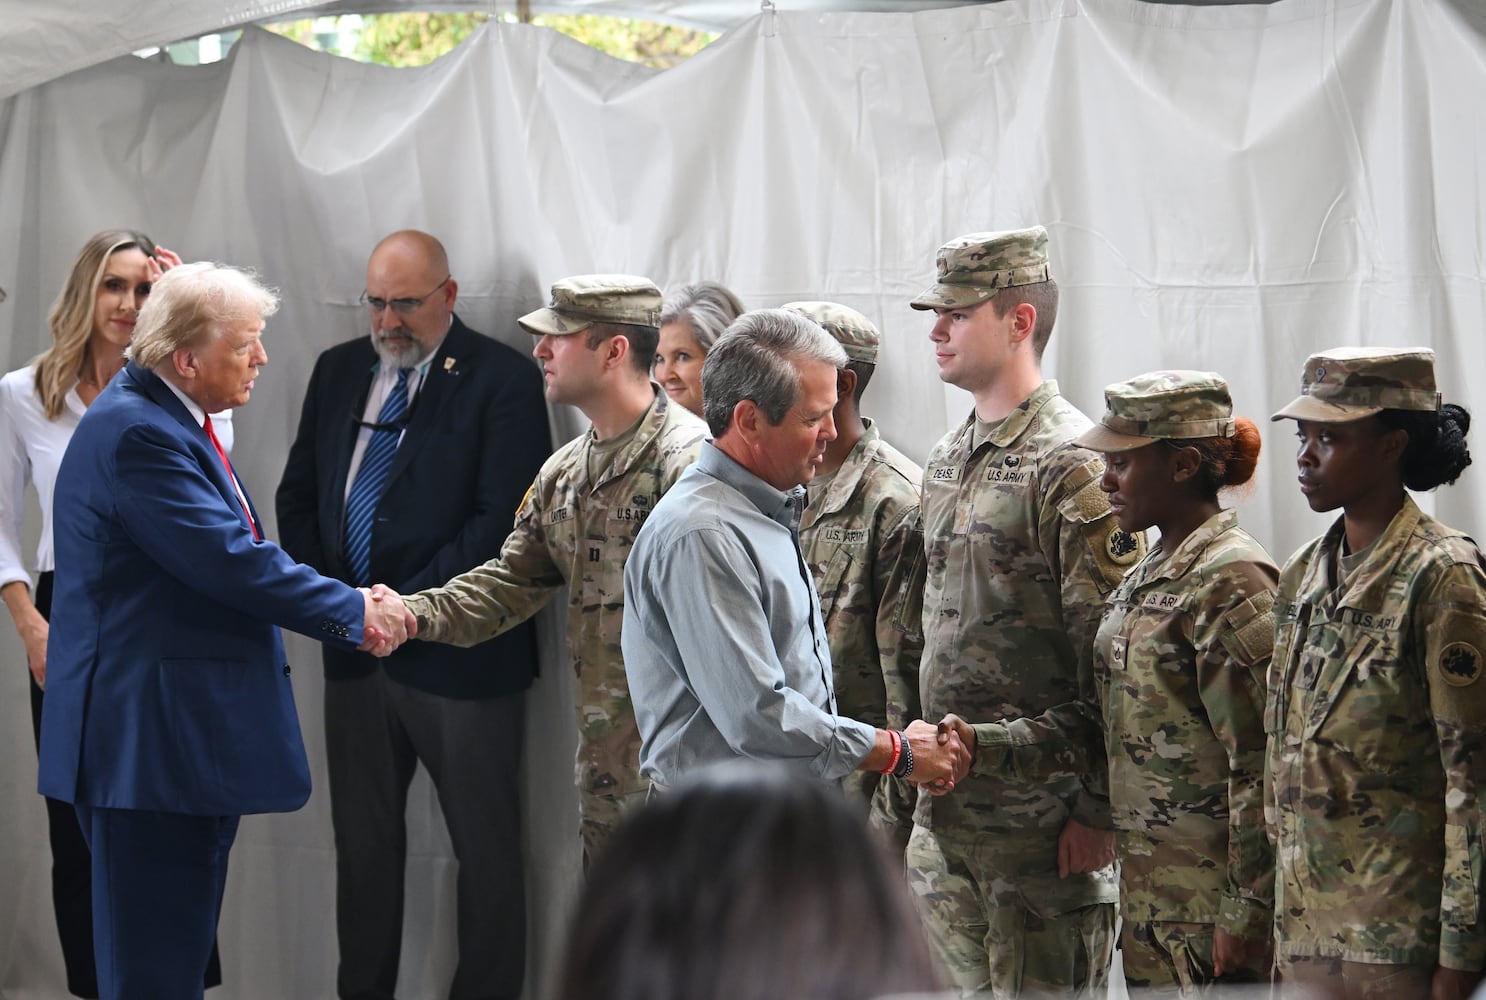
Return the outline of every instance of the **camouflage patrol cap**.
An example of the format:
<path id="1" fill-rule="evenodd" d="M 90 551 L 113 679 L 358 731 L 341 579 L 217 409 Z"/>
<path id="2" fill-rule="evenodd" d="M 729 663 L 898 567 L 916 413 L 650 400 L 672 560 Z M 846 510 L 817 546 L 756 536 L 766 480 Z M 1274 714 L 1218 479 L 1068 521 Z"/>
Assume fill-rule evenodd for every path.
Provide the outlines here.
<path id="1" fill-rule="evenodd" d="M 1047 232 L 1041 225 L 1026 229 L 972 234 L 956 238 L 939 249 L 936 261 L 938 281 L 910 302 L 911 307 L 920 310 L 967 307 L 985 301 L 1004 288 L 1047 281 L 1050 277 Z"/>
<path id="2" fill-rule="evenodd" d="M 1276 413 L 1271 420 L 1287 418 L 1326 423 L 1346 422 L 1367 417 L 1387 409 L 1438 411 L 1442 399 L 1436 387 L 1433 350 L 1425 348 L 1336 348 L 1314 354 L 1306 360 L 1301 379 L 1301 395 Z"/>
<path id="3" fill-rule="evenodd" d="M 851 308 L 837 303 L 824 301 L 798 301 L 785 304 L 782 308 L 802 315 L 818 324 L 840 343 L 849 359 L 875 365 L 880 341 L 879 331 L 866 316 Z"/>
<path id="4" fill-rule="evenodd" d="M 1126 381 L 1112 384 L 1105 388 L 1106 410 L 1098 424 L 1079 438 L 1077 443 L 1092 450 L 1103 452 L 1118 452 L 1136 449 L 1159 440 L 1177 440 L 1232 436 L 1235 432 L 1231 397 L 1227 383 L 1218 373 L 1186 370 L 1169 370 L 1143 374 Z"/>
<path id="5" fill-rule="evenodd" d="M 564 335 L 582 332 L 596 323 L 613 323 L 654 327 L 658 325 L 663 296 L 657 286 L 647 278 L 620 274 L 593 274 L 565 278 L 552 285 L 552 303 L 518 318 L 518 323 L 533 335 Z"/>

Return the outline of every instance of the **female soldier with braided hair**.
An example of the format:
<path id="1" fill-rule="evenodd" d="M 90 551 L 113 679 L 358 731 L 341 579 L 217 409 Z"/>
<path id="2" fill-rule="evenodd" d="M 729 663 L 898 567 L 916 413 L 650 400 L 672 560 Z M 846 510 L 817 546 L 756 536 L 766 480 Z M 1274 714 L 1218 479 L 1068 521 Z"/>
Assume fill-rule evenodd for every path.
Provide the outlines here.
<path id="1" fill-rule="evenodd" d="M 1470 418 L 1459 406 L 1439 402 L 1432 352 L 1422 349 L 1337 349 L 1311 356 L 1302 375 L 1302 394 L 1275 416 L 1298 421 L 1300 489 L 1314 511 L 1343 511 L 1329 530 L 1290 559 L 1281 576 L 1266 722 L 1268 793 L 1277 845 L 1276 954 L 1281 979 L 1319 997 L 1451 998 L 1470 995 L 1486 962 L 1486 923 L 1482 917 L 1482 821 L 1486 790 L 1486 563 L 1473 540 L 1422 512 L 1405 490 L 1429 490 L 1455 480 L 1471 461 L 1465 444 Z"/>

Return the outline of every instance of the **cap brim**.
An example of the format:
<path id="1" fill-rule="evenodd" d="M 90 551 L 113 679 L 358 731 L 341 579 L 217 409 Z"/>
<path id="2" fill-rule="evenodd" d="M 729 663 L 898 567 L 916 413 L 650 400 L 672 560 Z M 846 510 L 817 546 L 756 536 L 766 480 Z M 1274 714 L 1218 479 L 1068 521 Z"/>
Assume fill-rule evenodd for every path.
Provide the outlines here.
<path id="1" fill-rule="evenodd" d="M 993 297 L 1000 289 L 968 285 L 954 285 L 938 283 L 926 290 L 910 302 L 910 307 L 919 310 L 963 308 L 981 303 Z"/>
<path id="2" fill-rule="evenodd" d="M 1074 443 L 1087 449 L 1103 453 L 1123 452 L 1137 449 L 1156 442 L 1158 438 L 1130 435 L 1114 431 L 1099 423 L 1076 439 Z"/>
<path id="3" fill-rule="evenodd" d="M 1361 419 L 1380 413 L 1385 408 L 1334 404 L 1308 395 L 1300 395 L 1274 414 L 1270 420 L 1292 419 L 1324 423 L 1343 423 Z"/>
<path id="4" fill-rule="evenodd" d="M 520 317 L 516 322 L 534 336 L 553 335 L 561 336 L 581 332 L 592 326 L 593 322 L 564 316 L 549 307 L 542 307 Z"/>

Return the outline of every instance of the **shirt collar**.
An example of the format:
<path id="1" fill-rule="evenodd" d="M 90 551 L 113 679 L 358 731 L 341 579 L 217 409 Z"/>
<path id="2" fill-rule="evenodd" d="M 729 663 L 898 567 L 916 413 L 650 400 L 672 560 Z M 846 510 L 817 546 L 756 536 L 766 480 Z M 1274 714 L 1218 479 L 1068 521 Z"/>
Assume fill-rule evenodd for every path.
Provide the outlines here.
<path id="1" fill-rule="evenodd" d="M 780 491 L 751 472 L 724 452 L 709 440 L 702 449 L 696 464 L 703 471 L 737 490 L 765 516 L 790 529 L 797 529 L 801 512 L 805 504 L 805 491 L 803 487 L 796 487 L 787 492 Z"/>
<path id="2" fill-rule="evenodd" d="M 183 390 L 170 380 L 162 377 L 160 381 L 179 399 L 198 426 L 204 426 L 206 414 L 202 407 L 185 394 Z"/>

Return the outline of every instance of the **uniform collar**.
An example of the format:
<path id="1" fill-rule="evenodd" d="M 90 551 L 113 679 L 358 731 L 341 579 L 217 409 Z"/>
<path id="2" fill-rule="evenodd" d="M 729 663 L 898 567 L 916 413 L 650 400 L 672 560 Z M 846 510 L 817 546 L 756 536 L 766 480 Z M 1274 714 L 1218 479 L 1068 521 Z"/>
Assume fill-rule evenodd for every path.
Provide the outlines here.
<path id="1" fill-rule="evenodd" d="M 999 448 L 1009 447 L 1022 437 L 1029 429 L 1042 408 L 1060 393 L 1057 381 L 1047 379 L 997 425 L 984 443 L 992 444 Z M 976 416 L 973 410 L 963 428 L 964 458 L 968 460 L 974 449 L 974 431 Z"/>
<path id="2" fill-rule="evenodd" d="M 863 417 L 864 432 L 843 461 L 827 489 L 817 498 L 811 492 L 806 518 L 806 527 L 820 517 L 840 511 L 855 494 L 880 446 L 880 435 L 872 420 Z"/>
<path id="3" fill-rule="evenodd" d="M 590 488 L 595 488 L 613 479 L 623 475 L 638 463 L 638 459 L 652 444 L 664 428 L 670 401 L 666 393 L 652 382 L 654 397 L 634 434 L 626 444 L 609 456 L 609 461 L 593 478 Z M 585 435 L 583 445 L 585 456 L 579 464 L 580 469 L 587 470 L 586 452 L 596 444 L 593 430 L 591 426 Z"/>
<path id="4" fill-rule="evenodd" d="M 1206 520 L 1180 543 L 1174 552 L 1157 562 L 1150 562 L 1158 553 L 1153 549 L 1146 557 L 1150 572 L 1141 582 L 1142 586 L 1160 580 L 1177 579 L 1187 574 L 1193 565 L 1214 540 L 1226 532 L 1238 528 L 1238 515 L 1235 509 L 1225 509 Z"/>
<path id="5" fill-rule="evenodd" d="M 1381 605 L 1387 598 L 1389 585 L 1406 553 L 1408 541 L 1418 526 L 1423 515 L 1411 496 L 1405 494 L 1403 505 L 1378 539 L 1357 571 L 1352 583 L 1336 601 L 1336 607 L 1374 608 Z M 1330 574 L 1334 554 L 1340 551 L 1345 529 L 1345 517 L 1339 517 L 1322 537 L 1308 566 L 1302 584 L 1302 593 L 1329 595 L 1333 590 Z"/>

